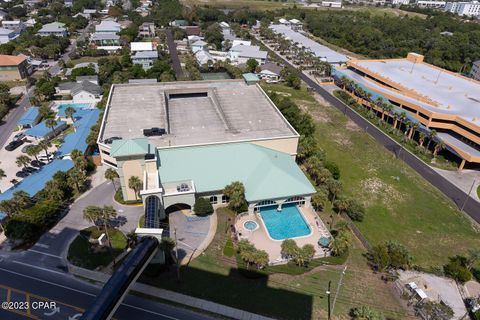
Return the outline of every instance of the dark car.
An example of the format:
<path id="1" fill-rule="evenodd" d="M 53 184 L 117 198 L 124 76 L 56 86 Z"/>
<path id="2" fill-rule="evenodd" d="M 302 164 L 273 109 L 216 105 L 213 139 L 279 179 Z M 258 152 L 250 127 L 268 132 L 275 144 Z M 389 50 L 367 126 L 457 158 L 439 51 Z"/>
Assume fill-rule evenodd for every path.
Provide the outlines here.
<path id="1" fill-rule="evenodd" d="M 29 173 L 29 174 L 34 172 L 38 170 L 37 168 L 31 167 L 26 167 L 22 169 L 23 172 L 28 173 Z"/>
<path id="2" fill-rule="evenodd" d="M 115 137 L 111 137 L 104 140 L 104 143 L 109 144 L 110 144 L 115 140 L 122 140 L 122 138 L 121 137 L 113 136 Z"/>
<path id="3" fill-rule="evenodd" d="M 11 141 L 5 148 L 5 150 L 9 151 L 13 151 L 14 150 L 23 144 L 25 142 L 22 140 L 18 140 L 14 141 Z"/>
<path id="4" fill-rule="evenodd" d="M 45 163 L 41 161 L 36 160 L 32 160 L 34 161 L 31 161 L 30 165 L 34 167 L 41 167 L 45 165 Z"/>
<path id="5" fill-rule="evenodd" d="M 16 174 L 17 177 L 24 178 L 28 176 L 29 174 L 23 171 L 18 171 Z"/>
<path id="6" fill-rule="evenodd" d="M 144 136 L 160 136 L 166 134 L 166 130 L 164 128 L 152 127 L 154 128 L 144 129 L 143 132 Z"/>

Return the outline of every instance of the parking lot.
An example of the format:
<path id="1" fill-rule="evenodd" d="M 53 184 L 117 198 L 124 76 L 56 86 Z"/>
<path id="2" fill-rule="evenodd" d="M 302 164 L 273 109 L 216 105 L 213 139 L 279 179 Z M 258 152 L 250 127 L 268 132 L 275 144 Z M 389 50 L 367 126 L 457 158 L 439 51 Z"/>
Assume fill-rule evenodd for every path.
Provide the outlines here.
<path id="1" fill-rule="evenodd" d="M 4 147 L 0 151 L 0 160 L 1 158 L 0 168 L 4 170 L 6 177 L 3 177 L 0 181 L 0 191 L 3 193 L 13 185 L 10 180 L 15 179 L 19 182 L 24 178 L 17 176 L 17 173 L 23 169 L 17 165 L 16 161 L 18 156 L 23 155 L 29 156 L 21 151 L 25 146 L 39 143 L 31 138 L 24 138 L 24 143 L 12 151 L 7 151 L 5 148 L 13 139 L 14 136 L 19 133 L 24 132 L 24 130 L 19 130 L 21 131 L 16 131 L 11 134 Z M 50 153 L 56 150 L 56 146 L 52 146 L 49 150 Z M 45 155 L 45 151 L 40 151 L 39 157 Z M 35 160 L 33 157 L 30 159 Z"/>

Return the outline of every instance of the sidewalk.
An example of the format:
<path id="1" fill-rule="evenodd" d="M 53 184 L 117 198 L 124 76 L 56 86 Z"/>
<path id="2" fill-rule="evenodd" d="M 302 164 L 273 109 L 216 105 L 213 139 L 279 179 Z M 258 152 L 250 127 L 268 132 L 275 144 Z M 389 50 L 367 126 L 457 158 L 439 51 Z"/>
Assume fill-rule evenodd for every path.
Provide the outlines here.
<path id="1" fill-rule="evenodd" d="M 158 288 L 140 283 L 136 282 L 132 287 L 131 290 L 143 294 L 181 304 L 187 306 L 228 317 L 233 319 L 244 320 L 273 320 L 273 319 L 238 309 L 216 303 L 167 290 Z M 74 275 L 82 278 L 99 282 L 103 284 L 107 282 L 111 275 L 77 267 L 69 264 L 69 272 Z"/>

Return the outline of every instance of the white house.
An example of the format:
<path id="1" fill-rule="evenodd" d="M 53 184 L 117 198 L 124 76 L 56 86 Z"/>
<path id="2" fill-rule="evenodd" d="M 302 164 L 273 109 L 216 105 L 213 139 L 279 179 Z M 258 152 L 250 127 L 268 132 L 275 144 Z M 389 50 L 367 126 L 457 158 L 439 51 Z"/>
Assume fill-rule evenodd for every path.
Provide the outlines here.
<path id="1" fill-rule="evenodd" d="M 19 36 L 18 35 L 14 30 L 13 30 L 2 28 L 0 28 L 0 44 L 5 44 Z"/>
<path id="2" fill-rule="evenodd" d="M 251 46 L 251 41 L 242 40 L 238 39 L 234 39 L 232 43 L 232 47 L 234 47 L 238 45 L 242 45 Z"/>
<path id="3" fill-rule="evenodd" d="M 267 62 L 268 54 L 266 51 L 262 51 L 258 46 L 237 45 L 237 46 L 231 48 L 229 52 L 230 60 L 238 64 L 245 64 L 248 60 L 252 58 L 256 60 L 261 66 Z"/>
<path id="4" fill-rule="evenodd" d="M 133 54 L 133 52 L 144 51 L 152 51 L 155 49 L 153 43 L 151 42 L 131 42 L 130 45 L 130 50 Z"/>
<path id="5" fill-rule="evenodd" d="M 204 41 L 202 40 L 198 40 L 191 44 L 191 46 L 192 52 L 195 53 L 200 50 L 202 50 L 206 49 L 207 45 L 208 44 Z"/>
<path id="6" fill-rule="evenodd" d="M 105 21 L 101 21 L 101 23 L 95 26 L 95 29 L 96 33 L 116 33 L 120 32 L 121 28 L 121 25 L 118 23 L 114 21 L 110 20 L 103 20 Z"/>
<path id="7" fill-rule="evenodd" d="M 341 0 L 339 1 L 333 0 L 330 0 L 326 1 L 321 1 L 321 5 L 324 7 L 338 8 L 342 8 L 342 2 Z M 407 1 L 409 0 L 405 0 Z"/>
<path id="8" fill-rule="evenodd" d="M 101 50 L 105 50 L 110 52 L 114 52 L 122 48 L 120 44 L 120 36 L 115 33 L 101 32 L 97 32 L 92 34 L 90 39 L 93 44 L 95 44 L 96 48 Z"/>
<path id="9" fill-rule="evenodd" d="M 426 8 L 444 8 L 446 5 L 446 1 L 434 0 L 415 0 L 415 5 Z"/>
<path id="10" fill-rule="evenodd" d="M 7 12 L 6 12 L 2 10 L 0 10 L 0 21 L 2 20 L 8 15 Z"/>
<path id="11" fill-rule="evenodd" d="M 156 60 L 158 59 L 158 52 L 155 50 L 150 50 L 148 51 L 136 51 L 134 55 L 131 56 L 132 63 L 141 65 L 144 70 L 147 70 L 151 68 Z"/>
<path id="12" fill-rule="evenodd" d="M 38 35 L 43 36 L 48 36 L 53 35 L 61 37 L 65 37 L 67 35 L 67 31 L 64 23 L 56 22 L 55 22 L 43 25 L 41 29 L 37 32 Z"/>
<path id="13" fill-rule="evenodd" d="M 291 29 L 294 31 L 302 31 L 303 29 L 303 24 L 300 20 L 296 19 L 291 19 L 290 21 L 289 19 Z"/>
<path id="14" fill-rule="evenodd" d="M 279 81 L 281 77 L 280 75 L 282 68 L 276 64 L 272 63 L 268 63 L 261 66 L 260 67 L 261 71 L 257 73 L 256 73 L 259 78 L 263 80 L 272 81 Z"/>
<path id="15" fill-rule="evenodd" d="M 34 27 L 36 23 L 36 20 L 34 18 L 30 18 L 24 22 L 25 27 Z"/>
<path id="16" fill-rule="evenodd" d="M 6 29 L 13 30 L 18 30 L 23 31 L 25 28 L 24 24 L 19 20 L 13 20 L 9 21 L 3 20 L 2 23 L 2 27 Z"/>

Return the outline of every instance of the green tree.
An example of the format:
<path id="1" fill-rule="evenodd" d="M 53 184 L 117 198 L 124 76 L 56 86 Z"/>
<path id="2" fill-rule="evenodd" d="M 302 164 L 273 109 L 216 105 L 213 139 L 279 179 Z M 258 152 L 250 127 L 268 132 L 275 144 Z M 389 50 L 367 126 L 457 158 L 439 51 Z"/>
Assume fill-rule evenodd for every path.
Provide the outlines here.
<path id="1" fill-rule="evenodd" d="M 213 207 L 209 200 L 205 198 L 199 197 L 201 198 L 196 199 L 194 206 L 194 211 L 196 215 L 203 216 L 207 215 L 213 212 Z"/>
<path id="2" fill-rule="evenodd" d="M 311 244 L 305 244 L 299 251 L 297 256 L 295 260 L 296 264 L 303 267 L 308 265 L 309 263 L 313 258 L 315 254 L 315 249 L 313 245 Z"/>
<path id="3" fill-rule="evenodd" d="M 70 106 L 65 109 L 65 115 L 71 119 L 73 123 L 74 122 L 75 122 L 74 116 L 72 116 L 76 113 L 76 109 Z"/>
<path id="4" fill-rule="evenodd" d="M 27 150 L 27 155 L 33 157 L 38 161 L 38 156 L 42 149 L 39 145 L 31 145 Z"/>
<path id="5" fill-rule="evenodd" d="M 97 222 L 100 218 L 102 209 L 99 207 L 91 205 L 92 206 L 87 206 L 83 211 L 83 218 L 93 224 L 94 224 L 98 231 L 100 228 L 97 224 Z"/>
<path id="6" fill-rule="evenodd" d="M 48 157 L 49 155 L 48 149 L 52 146 L 51 142 L 49 140 L 45 139 L 44 139 L 39 142 L 38 146 L 44 150 L 46 156 Z"/>
<path id="7" fill-rule="evenodd" d="M 368 306 L 362 306 L 360 307 L 356 307 L 352 309 L 351 308 L 350 314 L 354 320 L 384 320 L 386 319 L 381 312 L 378 311 Z"/>
<path id="8" fill-rule="evenodd" d="M 24 155 L 21 155 L 16 158 L 16 163 L 18 167 L 22 167 L 26 168 L 29 164 L 30 162 L 30 158 L 28 156 Z"/>
<path id="9" fill-rule="evenodd" d="M 135 176 L 131 176 L 128 181 L 128 187 L 133 190 L 134 190 L 136 200 L 138 199 L 138 195 L 143 185 L 143 184 L 139 177 Z"/>
<path id="10" fill-rule="evenodd" d="M 257 60 L 253 58 L 249 58 L 246 63 L 247 67 L 247 71 L 252 73 L 256 71 L 256 70 L 259 65 Z"/>
<path id="11" fill-rule="evenodd" d="M 56 124 L 57 126 L 57 122 L 56 120 L 52 118 L 48 118 L 47 120 L 46 118 L 45 124 L 48 128 L 52 129 L 54 136 L 57 134 L 55 128 Z"/>
<path id="12" fill-rule="evenodd" d="M 281 244 L 281 254 L 283 258 L 288 259 L 293 259 L 297 256 L 300 249 L 296 243 L 293 239 L 285 239 Z"/>
<path id="13" fill-rule="evenodd" d="M 115 180 L 115 179 L 119 178 L 119 176 L 116 170 L 112 168 L 108 168 L 105 172 L 105 178 L 111 181 L 111 182 L 113 186 L 115 191 L 116 191 Z"/>
<path id="14" fill-rule="evenodd" d="M 6 83 L 1 83 L 0 81 L 0 105 L 3 105 L 8 106 L 11 102 L 10 88 L 9 87 Z"/>
<path id="15" fill-rule="evenodd" d="M 229 197 L 229 208 L 234 211 L 238 213 L 246 211 L 248 208 L 248 204 L 245 198 L 245 189 L 243 183 L 239 181 L 235 181 L 225 187 L 223 191 L 224 194 Z"/>

